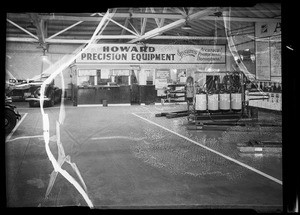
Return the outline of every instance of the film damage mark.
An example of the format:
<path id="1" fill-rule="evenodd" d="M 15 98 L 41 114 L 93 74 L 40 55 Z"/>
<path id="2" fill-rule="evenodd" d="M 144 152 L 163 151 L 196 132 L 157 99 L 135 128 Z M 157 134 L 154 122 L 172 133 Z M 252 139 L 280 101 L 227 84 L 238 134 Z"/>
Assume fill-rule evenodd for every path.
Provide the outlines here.
<path id="1" fill-rule="evenodd" d="M 75 163 L 71 162 L 71 158 L 68 154 L 66 157 L 62 143 L 60 139 L 60 127 L 63 123 L 65 118 L 65 110 L 63 101 L 64 93 L 61 98 L 61 106 L 58 120 L 56 120 L 56 140 L 58 151 L 58 159 L 56 160 L 50 149 L 49 145 L 50 139 L 50 126 L 49 117 L 47 113 L 46 115 L 43 108 L 44 98 L 43 96 L 40 97 L 40 107 L 42 116 L 43 124 L 43 134 L 45 145 L 45 149 L 48 157 L 54 169 L 51 174 L 47 190 L 45 196 L 45 201 L 50 193 L 55 181 L 58 174 L 59 173 L 73 185 L 82 196 L 90 208 L 93 208 L 94 206 L 92 202 L 87 193 L 87 188 L 81 175 Z M 70 57 L 66 55 L 50 67 L 45 72 L 49 72 L 51 75 L 42 83 L 40 95 L 44 95 L 45 93 L 45 89 L 46 85 L 50 83 L 59 73 L 62 80 L 62 89 L 63 94 L 65 89 L 62 71 L 68 66 L 83 52 L 89 47 L 91 43 L 95 41 L 95 37 L 97 34 L 101 34 L 107 23 L 107 20 L 114 15 L 114 13 L 110 14 L 108 10 L 105 15 L 99 14 L 103 17 L 97 27 L 89 41 L 89 43 L 79 47 L 78 49 L 74 51 L 75 55 Z M 81 186 L 66 170 L 62 169 L 64 162 L 68 162 L 76 173 L 81 183 Z M 38 205 L 41 206 L 41 203 Z"/>

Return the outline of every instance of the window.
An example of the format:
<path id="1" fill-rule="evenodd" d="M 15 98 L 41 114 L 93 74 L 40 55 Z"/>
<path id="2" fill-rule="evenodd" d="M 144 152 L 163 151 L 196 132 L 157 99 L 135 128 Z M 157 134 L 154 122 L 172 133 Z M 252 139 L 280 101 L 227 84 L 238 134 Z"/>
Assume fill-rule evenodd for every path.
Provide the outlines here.
<path id="1" fill-rule="evenodd" d="M 130 72 L 129 70 L 115 69 L 113 71 L 112 69 L 112 74 L 114 77 L 115 83 L 119 85 L 127 85 L 131 84 L 129 82 Z"/>
<path id="2" fill-rule="evenodd" d="M 78 70 L 78 82 L 77 82 L 79 86 L 94 86 L 96 84 L 95 81 L 96 74 L 96 70 Z"/>
<path id="3" fill-rule="evenodd" d="M 95 85 L 95 76 L 89 76 L 89 84 L 91 85 Z"/>
<path id="4" fill-rule="evenodd" d="M 115 76 L 115 80 L 118 85 L 129 85 L 129 81 L 127 80 L 129 80 L 129 76 L 124 76 L 120 75 L 122 76 Z"/>
<path id="5" fill-rule="evenodd" d="M 110 82 L 112 82 L 110 74 L 110 70 L 106 69 L 100 69 L 102 70 L 97 70 L 97 84 L 100 85 L 106 85 Z"/>

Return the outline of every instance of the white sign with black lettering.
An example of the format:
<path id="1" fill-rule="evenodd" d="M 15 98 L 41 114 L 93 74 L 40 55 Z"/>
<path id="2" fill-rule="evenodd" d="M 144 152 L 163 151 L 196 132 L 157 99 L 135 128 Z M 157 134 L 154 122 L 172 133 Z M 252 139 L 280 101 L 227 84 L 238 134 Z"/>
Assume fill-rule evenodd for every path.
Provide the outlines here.
<path id="1" fill-rule="evenodd" d="M 147 64 L 157 63 L 164 64 L 208 64 L 212 63 L 217 64 L 226 64 L 226 49 L 225 45 L 163 45 L 151 44 L 144 46 L 133 44 L 92 44 L 88 49 L 79 56 L 76 60 L 77 63 L 104 63 L 108 64 L 113 63 L 115 64 L 120 63 L 126 64 L 130 63 Z"/>

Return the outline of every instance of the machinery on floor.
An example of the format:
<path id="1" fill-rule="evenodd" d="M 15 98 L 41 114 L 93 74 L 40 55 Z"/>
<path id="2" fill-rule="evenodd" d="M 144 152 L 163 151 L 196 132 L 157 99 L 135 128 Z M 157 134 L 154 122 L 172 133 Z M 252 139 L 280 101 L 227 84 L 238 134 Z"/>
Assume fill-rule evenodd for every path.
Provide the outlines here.
<path id="1" fill-rule="evenodd" d="M 187 78 L 187 82 L 185 88 L 185 93 L 187 105 L 187 110 L 165 113 L 156 114 L 157 117 L 164 116 L 168 118 L 172 118 L 186 116 L 188 117 L 188 129 L 203 129 L 207 128 L 214 129 L 221 129 L 237 125 L 242 126 L 251 123 L 257 123 L 258 115 L 258 109 L 254 107 L 249 107 L 249 100 L 263 100 L 268 99 L 268 95 L 260 91 L 258 86 L 250 82 L 242 72 L 238 71 L 231 72 L 229 71 L 208 72 L 198 71 L 193 74 L 194 77 Z M 261 92 L 258 94 L 254 94 L 251 92 Z"/>
<path id="2" fill-rule="evenodd" d="M 21 116 L 16 108 L 16 106 L 12 104 L 12 100 L 11 97 L 5 96 L 5 133 L 8 134 L 13 130 L 17 123 L 17 121 L 21 119 Z"/>
<path id="3" fill-rule="evenodd" d="M 246 97 L 246 84 L 247 80 L 243 73 L 235 71 L 233 72 L 223 72 L 205 73 L 201 72 L 201 78 L 198 78 L 198 80 L 204 79 L 206 81 L 199 82 L 195 81 L 193 103 L 188 105 L 188 109 L 190 113 L 188 116 L 188 122 L 197 125 L 207 125 L 207 123 L 216 122 L 235 122 L 244 119 L 255 118 L 256 116 L 253 112 L 250 114 L 250 109 L 247 102 Z M 197 77 L 197 72 L 194 76 Z M 201 83 L 203 83 L 201 87 Z"/>

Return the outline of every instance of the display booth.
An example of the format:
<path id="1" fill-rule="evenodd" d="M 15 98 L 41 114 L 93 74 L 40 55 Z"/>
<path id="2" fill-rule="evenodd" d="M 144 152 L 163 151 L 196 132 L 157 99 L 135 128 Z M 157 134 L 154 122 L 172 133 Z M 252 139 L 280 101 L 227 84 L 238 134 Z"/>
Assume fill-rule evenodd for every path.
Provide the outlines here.
<path id="1" fill-rule="evenodd" d="M 124 105 L 137 104 L 148 104 L 162 101 L 161 97 L 165 96 L 166 90 L 169 86 L 184 85 L 187 77 L 197 70 L 203 70 L 214 67 L 224 70 L 226 67 L 226 45 L 163 45 L 151 44 L 147 45 L 127 44 L 93 44 L 84 52 L 80 55 L 70 67 L 72 79 L 72 98 L 74 106 L 81 105 L 107 105 L 120 104 Z"/>

